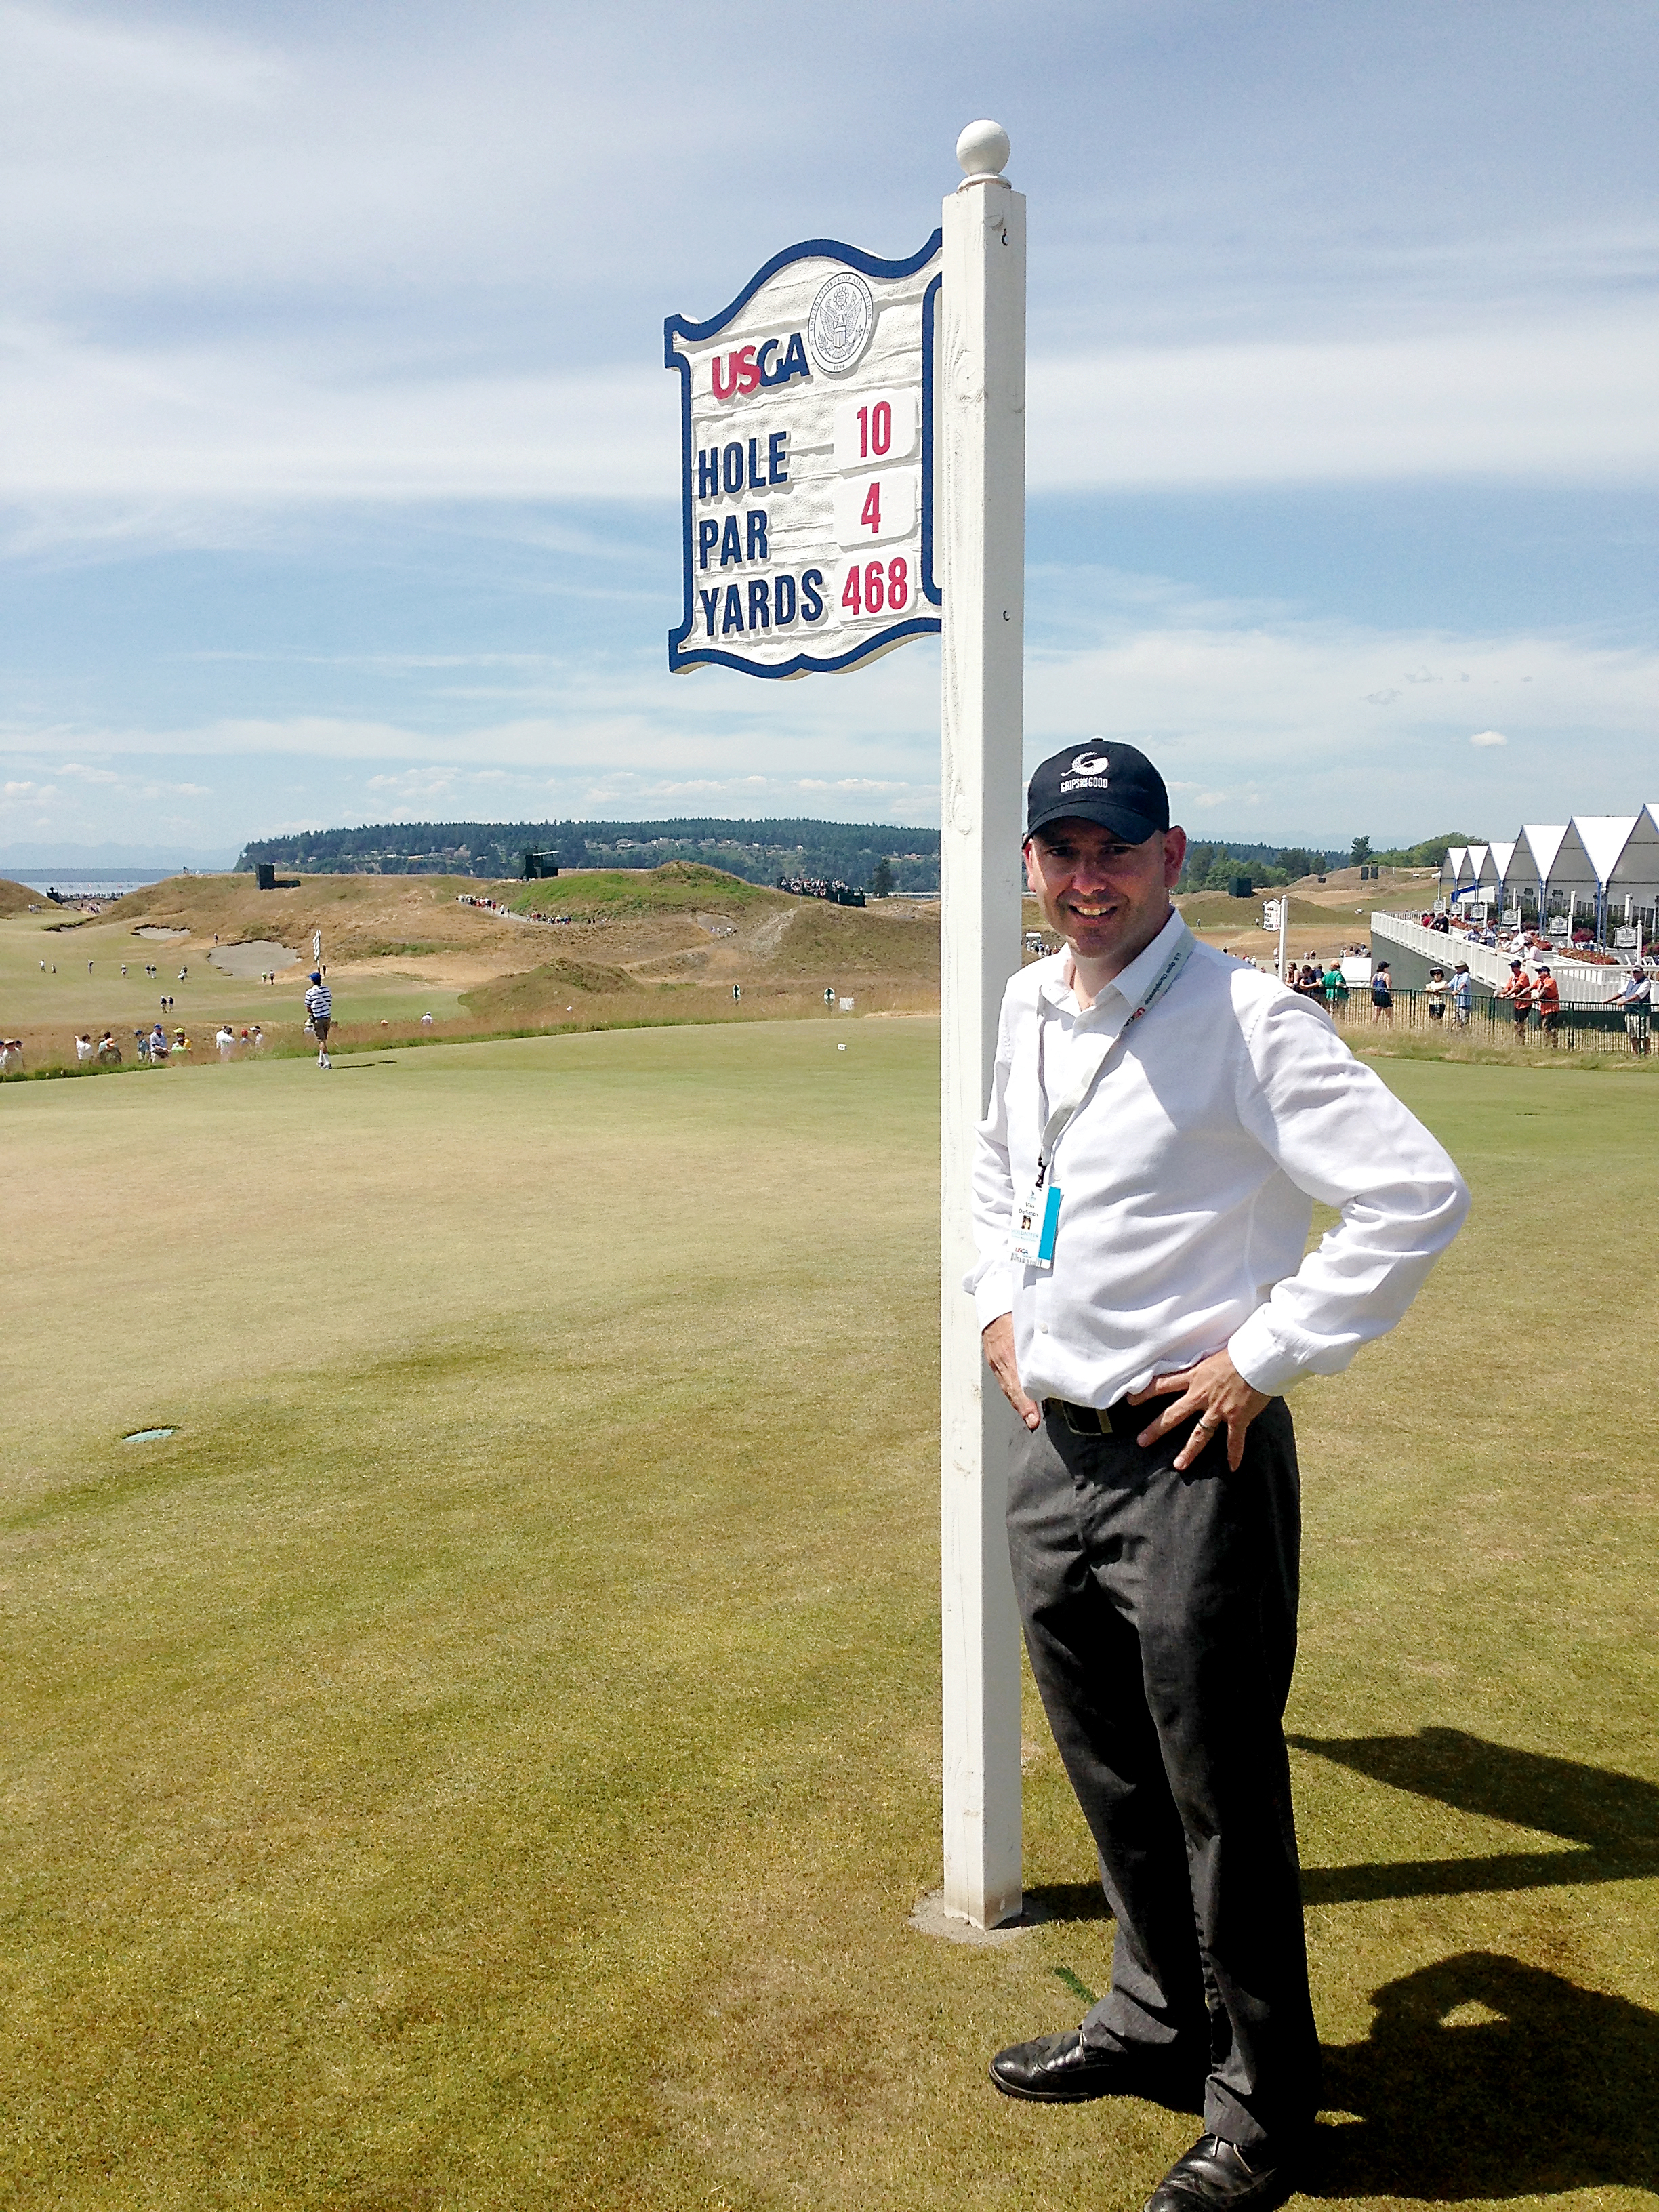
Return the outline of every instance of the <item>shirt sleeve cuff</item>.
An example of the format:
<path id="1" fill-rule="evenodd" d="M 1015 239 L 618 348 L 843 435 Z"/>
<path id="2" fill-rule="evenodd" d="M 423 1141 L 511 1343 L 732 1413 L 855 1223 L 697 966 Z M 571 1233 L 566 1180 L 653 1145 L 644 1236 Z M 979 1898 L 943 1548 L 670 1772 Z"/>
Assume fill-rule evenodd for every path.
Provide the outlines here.
<path id="1" fill-rule="evenodd" d="M 1011 1274 L 1005 1267 L 994 1267 L 986 1273 L 973 1287 L 977 1318 L 981 1331 L 997 1318 L 1013 1312 L 1013 1286 Z"/>
<path id="2" fill-rule="evenodd" d="M 1269 1396 L 1279 1396 L 1306 1378 L 1310 1371 L 1306 1363 L 1279 1342 L 1266 1317 L 1266 1308 L 1261 1308 L 1246 1319 L 1228 1343 L 1227 1351 L 1240 1375 L 1252 1388 Z"/>

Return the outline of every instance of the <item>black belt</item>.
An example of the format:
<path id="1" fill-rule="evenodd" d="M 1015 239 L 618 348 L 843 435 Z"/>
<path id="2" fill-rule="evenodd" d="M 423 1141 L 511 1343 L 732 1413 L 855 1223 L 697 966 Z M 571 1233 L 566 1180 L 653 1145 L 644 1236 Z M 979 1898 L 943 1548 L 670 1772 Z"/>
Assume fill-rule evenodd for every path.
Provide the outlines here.
<path id="1" fill-rule="evenodd" d="M 1075 1434 L 1134 1437 L 1158 1417 L 1158 1407 L 1133 1406 L 1127 1397 L 1105 1408 L 1088 1407 L 1051 1397 L 1043 1401 L 1044 1413 L 1062 1420 Z"/>

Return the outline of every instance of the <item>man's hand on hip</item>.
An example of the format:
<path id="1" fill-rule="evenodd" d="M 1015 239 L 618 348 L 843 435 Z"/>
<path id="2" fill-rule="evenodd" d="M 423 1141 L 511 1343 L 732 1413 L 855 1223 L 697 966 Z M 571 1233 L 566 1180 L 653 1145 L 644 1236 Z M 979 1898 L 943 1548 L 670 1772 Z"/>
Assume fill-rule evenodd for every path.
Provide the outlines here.
<path id="1" fill-rule="evenodd" d="M 1139 1445 L 1148 1446 L 1196 1413 L 1200 1416 L 1191 1435 L 1173 1463 L 1176 1471 L 1183 1471 L 1197 1459 L 1219 1428 L 1226 1428 L 1228 1465 L 1234 1471 L 1241 1465 L 1247 1427 L 1271 1402 L 1269 1396 L 1252 1388 L 1239 1373 L 1224 1348 L 1184 1370 L 1155 1376 L 1146 1388 L 1132 1395 L 1129 1402 L 1138 1405 L 1151 1398 L 1180 1394 L 1153 1423 L 1136 1437 Z"/>
<path id="2" fill-rule="evenodd" d="M 981 1332 L 985 1358 L 1007 1399 L 1029 1430 L 1036 1430 L 1042 1420 L 1041 1410 L 1024 1393 L 1018 1376 L 1012 1315 L 1003 1315 L 992 1321 Z"/>

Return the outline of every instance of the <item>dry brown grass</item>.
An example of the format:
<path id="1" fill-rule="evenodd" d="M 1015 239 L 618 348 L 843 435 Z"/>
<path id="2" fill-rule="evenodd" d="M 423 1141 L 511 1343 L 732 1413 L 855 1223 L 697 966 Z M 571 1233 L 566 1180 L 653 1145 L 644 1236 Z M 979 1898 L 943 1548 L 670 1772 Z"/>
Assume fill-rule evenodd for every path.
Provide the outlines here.
<path id="1" fill-rule="evenodd" d="M 998 2042 L 1071 2023 L 1105 1973 L 1112 1929 L 1086 1908 L 1092 1855 L 1034 1700 L 1027 1705 L 1027 1871 L 1057 1916 L 1006 1950 L 980 1953 L 911 1935 L 908 1910 L 938 1879 L 936 1025 L 749 1024 L 364 1055 L 329 1076 L 298 1063 L 0 1093 L 13 1194 L 0 1322 L 12 1358 L 0 1530 L 7 1686 L 7 1941 L 0 1958 L 0 2202 L 40 2212 L 968 2212 L 1075 2204 L 1133 2212 L 1193 2124 L 1133 2100 L 1057 2112 L 1006 2105 L 983 2080 Z M 1333 2209 L 1479 2202 L 1614 2212 L 1650 2202 L 1656 2044 L 1651 1448 L 1631 1405 L 1658 1284 L 1650 1239 L 1659 1091 L 1516 1070 L 1396 1065 L 1388 1077 L 1452 1146 L 1475 1189 L 1472 1223 L 1398 1334 L 1297 1401 L 1309 1525 L 1304 1651 L 1292 1713 L 1315 1989 L 1331 2070 L 1315 2192 Z M 1617 1258 L 1562 1284 L 1562 1216 L 1585 1249 Z M 171 1443 L 124 1445 L 125 1429 L 176 1423 Z"/>
<path id="2" fill-rule="evenodd" d="M 46 903 L 41 894 L 27 885 L 0 878 L 0 919 L 26 913 Z"/>

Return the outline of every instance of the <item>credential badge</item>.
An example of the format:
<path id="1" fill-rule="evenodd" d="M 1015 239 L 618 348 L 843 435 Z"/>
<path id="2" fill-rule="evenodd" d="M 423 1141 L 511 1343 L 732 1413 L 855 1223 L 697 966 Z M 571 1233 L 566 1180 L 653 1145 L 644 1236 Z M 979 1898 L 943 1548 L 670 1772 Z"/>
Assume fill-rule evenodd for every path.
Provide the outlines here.
<path id="1" fill-rule="evenodd" d="M 872 295 L 862 278 L 852 270 L 842 270 L 824 283 L 814 298 L 807 320 L 807 343 L 816 364 L 830 374 L 842 374 L 854 367 L 866 349 L 874 331 L 875 313 Z"/>

